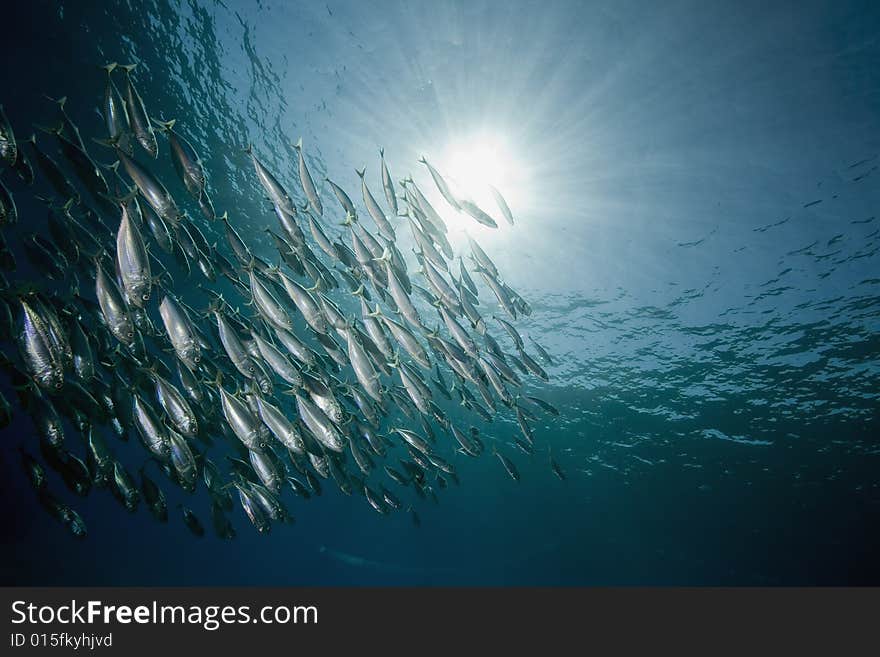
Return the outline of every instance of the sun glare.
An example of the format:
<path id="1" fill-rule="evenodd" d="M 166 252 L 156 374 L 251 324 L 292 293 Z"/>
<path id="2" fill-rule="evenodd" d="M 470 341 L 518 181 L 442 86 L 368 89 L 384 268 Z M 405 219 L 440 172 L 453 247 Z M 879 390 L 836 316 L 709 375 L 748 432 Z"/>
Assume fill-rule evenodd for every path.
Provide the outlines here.
<path id="1" fill-rule="evenodd" d="M 446 179 L 456 196 L 474 202 L 495 220 L 501 230 L 508 224 L 491 190 L 492 186 L 501 193 L 511 210 L 515 218 L 524 201 L 522 191 L 523 169 L 502 140 L 494 136 L 482 135 L 473 138 L 451 143 L 438 163 L 440 172 Z M 443 215 L 450 227 L 471 229 L 480 225 L 465 213 L 458 213 L 451 209 Z"/>

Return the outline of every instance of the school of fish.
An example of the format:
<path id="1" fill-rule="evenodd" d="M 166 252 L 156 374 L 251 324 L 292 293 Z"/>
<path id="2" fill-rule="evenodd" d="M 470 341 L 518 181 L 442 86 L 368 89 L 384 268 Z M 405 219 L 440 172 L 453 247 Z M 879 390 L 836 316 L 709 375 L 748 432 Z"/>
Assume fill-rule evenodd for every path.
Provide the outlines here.
<path id="1" fill-rule="evenodd" d="M 512 443 L 528 455 L 535 451 L 532 424 L 540 414 L 559 415 L 555 406 L 522 390 L 526 376 L 547 381 L 551 356 L 533 339 L 534 358 L 513 322 L 532 313 L 529 304 L 507 284 L 489 255 L 469 236 L 469 254 L 454 254 L 443 218 L 411 177 L 395 182 L 379 149 L 380 195 L 370 190 L 365 169 L 358 169 L 364 213 L 344 189 L 329 179 L 316 184 L 302 140 L 296 144 L 294 169 L 306 202 L 297 206 L 278 175 L 265 166 L 252 146 L 229 148 L 254 169 L 254 182 L 272 205 L 277 222 L 264 228 L 276 250 L 271 262 L 258 256 L 235 227 L 235 218 L 215 211 L 203 162 L 176 122 L 155 120 L 137 89 L 133 66 L 108 65 L 101 108 L 107 134 L 85 141 L 65 110 L 66 98 L 57 99 L 59 122 L 18 140 L 0 104 L 0 361 L 35 435 L 21 437 L 20 461 L 42 507 L 77 537 L 87 535 L 87 524 L 78 511 L 49 489 L 56 478 L 79 497 L 106 488 L 132 513 L 142 505 L 161 523 L 169 520 L 166 486 L 208 494 L 211 527 L 222 539 L 236 536 L 232 518 L 237 505 L 260 534 L 293 519 L 284 497 L 315 498 L 326 479 L 382 515 L 403 509 L 419 525 L 415 502 L 398 498 L 410 489 L 417 498 L 437 500 L 437 490 L 457 483 L 456 454 L 475 458 L 490 450 L 513 481 L 521 477 L 513 461 L 496 447 L 505 444 L 449 417 L 443 405 L 456 405 L 487 422 L 507 412 L 520 428 Z M 445 203 L 484 226 L 499 227 L 489 212 L 457 194 L 433 165 L 420 159 Z M 47 208 L 46 234 L 28 231 L 12 197 L 29 189 Z M 182 187 L 176 199 L 148 164 L 166 149 Z M 113 441 L 140 440 L 144 459 L 127 467 L 114 454 Z M 21 253 L 45 280 L 9 283 Z M 207 519 L 181 504 L 178 515 L 195 536 L 204 536 Z M 499 190 L 490 188 L 500 216 L 513 226 L 513 213 Z M 10 426 L 14 407 L 0 392 L 0 429 Z M 505 352 L 492 333 L 501 330 L 515 347 Z M 552 473 L 564 480 L 562 468 L 549 456 Z M 408 234 L 406 249 L 397 244 L 401 234 Z"/>

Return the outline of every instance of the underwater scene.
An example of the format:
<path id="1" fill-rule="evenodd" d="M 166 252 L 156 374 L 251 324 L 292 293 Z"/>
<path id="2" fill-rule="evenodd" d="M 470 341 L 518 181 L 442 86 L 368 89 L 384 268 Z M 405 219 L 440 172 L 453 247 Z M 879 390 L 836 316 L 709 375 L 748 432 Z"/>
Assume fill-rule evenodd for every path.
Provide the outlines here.
<path id="1" fill-rule="evenodd" d="M 6 3 L 0 91 L 0 581 L 5 585 L 201 585 L 304 586 L 880 585 L 880 4 L 874 2 L 473 2 L 166 0 L 71 2 Z"/>

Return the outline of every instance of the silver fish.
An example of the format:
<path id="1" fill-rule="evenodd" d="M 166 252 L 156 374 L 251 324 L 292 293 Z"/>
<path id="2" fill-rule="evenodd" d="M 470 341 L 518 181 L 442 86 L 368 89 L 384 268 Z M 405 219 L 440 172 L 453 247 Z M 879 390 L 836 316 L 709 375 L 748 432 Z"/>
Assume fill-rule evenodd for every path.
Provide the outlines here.
<path id="1" fill-rule="evenodd" d="M 365 179 L 365 168 L 356 171 L 362 182 L 362 194 L 363 200 L 381 235 L 390 240 L 395 240 L 396 238 L 393 228 L 385 216 L 381 208 L 374 198 L 367 185 Z"/>
<path id="2" fill-rule="evenodd" d="M 226 421 L 233 432 L 248 449 L 261 449 L 265 448 L 268 431 L 253 414 L 247 404 L 225 390 L 222 386 L 217 386 L 220 394 L 223 414 Z"/>
<path id="3" fill-rule="evenodd" d="M 324 334 L 327 330 L 327 325 L 324 316 L 317 303 L 308 290 L 304 288 L 284 274 L 283 272 L 279 272 L 279 276 L 287 294 L 296 306 L 308 324 L 318 333 Z"/>
<path id="4" fill-rule="evenodd" d="M 268 169 L 261 163 L 253 152 L 252 145 L 249 144 L 245 151 L 251 158 L 255 171 L 260 182 L 276 209 L 278 211 L 290 217 L 296 217 L 296 209 L 292 200 L 287 192 Z"/>
<path id="5" fill-rule="evenodd" d="M 123 285 L 124 290 L 130 302 L 139 308 L 143 308 L 150 297 L 152 280 L 149 257 L 144 242 L 137 224 L 131 221 L 126 207 L 122 204 L 122 216 L 117 234 L 116 245 L 117 265 Z"/>
<path id="6" fill-rule="evenodd" d="M 280 493 L 281 487 L 285 480 L 284 473 L 278 469 L 267 451 L 250 449 L 249 452 L 249 459 L 253 469 L 265 487 L 274 493 Z"/>
<path id="7" fill-rule="evenodd" d="M 64 386 L 64 376 L 62 363 L 52 347 L 52 341 L 45 321 L 27 300 L 21 298 L 22 323 L 17 335 L 18 346 L 27 372 L 37 385 L 46 390 L 56 392 Z"/>
<path id="8" fill-rule="evenodd" d="M 257 396 L 256 401 L 260 419 L 274 436 L 288 449 L 300 456 L 305 455 L 305 446 L 302 435 L 295 423 L 288 420 L 284 413 L 275 406 Z"/>
<path id="9" fill-rule="evenodd" d="M 311 207 L 319 216 L 323 216 L 323 208 L 312 178 L 305 161 L 302 151 L 302 139 L 300 138 L 294 147 L 298 155 L 298 169 L 301 184 Z"/>
<path id="10" fill-rule="evenodd" d="M 19 151 L 12 127 L 6 116 L 3 106 L 0 103 L 0 158 L 9 166 L 14 165 L 18 159 Z"/>
<path id="11" fill-rule="evenodd" d="M 309 430 L 324 447 L 336 452 L 341 452 L 344 448 L 344 440 L 342 434 L 336 426 L 324 412 L 309 400 L 300 395 L 295 394 L 299 416 Z"/>
<path id="12" fill-rule="evenodd" d="M 249 519 L 258 532 L 262 534 L 268 533 L 271 528 L 271 522 L 269 517 L 262 505 L 252 491 L 246 486 L 238 482 L 233 482 L 239 494 L 239 498 L 241 505 Z"/>
<path id="13" fill-rule="evenodd" d="M 132 415 L 135 426 L 144 444 L 150 452 L 161 460 L 168 458 L 170 446 L 169 438 L 166 429 L 151 406 L 135 393 L 132 398 Z"/>
<path id="14" fill-rule="evenodd" d="M 325 178 L 325 182 L 329 184 L 331 188 L 341 205 L 345 214 L 353 219 L 357 217 L 357 212 L 355 207 L 349 196 L 347 194 L 341 187 L 328 178 Z"/>
<path id="15" fill-rule="evenodd" d="M 407 353 L 423 367 L 427 369 L 431 367 L 430 361 L 424 348 L 412 332 L 402 325 L 390 318 L 381 314 L 378 306 L 373 314 L 382 319 L 392 335 L 395 339 L 404 349 Z"/>
<path id="16" fill-rule="evenodd" d="M 516 319 L 517 315 L 515 306 L 513 304 L 512 300 L 504 287 L 488 271 L 481 269 L 480 272 L 486 284 L 492 291 L 501 306 L 512 319 Z"/>
<path id="17" fill-rule="evenodd" d="M 171 463 L 180 481 L 189 489 L 194 489 L 198 474 L 195 458 L 185 438 L 175 431 L 169 430 L 170 459 Z"/>
<path id="18" fill-rule="evenodd" d="M 127 346 L 133 345 L 135 336 L 135 328 L 122 295 L 115 281 L 105 274 L 103 267 L 100 263 L 96 263 L 96 295 L 106 325 L 112 334 L 118 341 Z"/>
<path id="19" fill-rule="evenodd" d="M 249 353 L 224 314 L 216 309 L 214 313 L 217 324 L 219 337 L 222 345 L 228 357 L 237 370 L 244 376 L 248 378 L 254 378 L 255 367 L 254 363 Z"/>
<path id="20" fill-rule="evenodd" d="M 94 357 L 90 343 L 88 338 L 83 330 L 81 322 L 77 319 L 71 320 L 71 345 L 73 353 L 73 362 L 74 370 L 78 378 L 84 382 L 89 381 L 95 375 Z"/>
<path id="21" fill-rule="evenodd" d="M 489 184 L 489 188 L 498 206 L 509 225 L 514 226 L 514 219 L 511 211 L 506 201 L 499 191 L 493 186 Z"/>
<path id="22" fill-rule="evenodd" d="M 455 198 L 446 182 L 437 170 L 427 161 L 425 157 L 421 157 L 419 162 L 425 165 L 428 169 L 434 182 L 441 194 L 450 206 L 459 211 L 462 209 L 457 199 Z"/>
<path id="23" fill-rule="evenodd" d="M 136 68 L 136 64 L 118 66 L 125 72 L 126 79 L 125 96 L 125 103 L 131 127 L 138 142 L 141 146 L 151 157 L 156 158 L 158 154 L 158 146 L 149 117 L 141 97 L 135 88 L 130 73 Z"/>
<path id="24" fill-rule="evenodd" d="M 398 213 L 398 206 L 397 199 L 394 188 L 391 175 L 386 164 L 384 156 L 384 149 L 379 149 L 382 184 L 388 206 L 395 217 Z"/>
<path id="25" fill-rule="evenodd" d="M 291 355 L 306 367 L 315 367 L 317 363 L 317 358 L 314 352 L 303 342 L 292 333 L 276 327 L 274 332 L 279 341 Z"/>
<path id="26" fill-rule="evenodd" d="M 176 387 L 153 370 L 150 374 L 154 384 L 157 401 L 168 416 L 174 427 L 183 435 L 189 437 L 195 437 L 198 432 L 198 422 L 195 414 L 183 395 Z"/>
<path id="27" fill-rule="evenodd" d="M 393 299 L 399 313 L 416 329 L 421 330 L 422 326 L 421 319 L 418 312 L 392 267 L 389 260 L 385 260 L 385 266 L 388 282 L 388 291 Z"/>
<path id="28" fill-rule="evenodd" d="M 498 223 L 475 203 L 467 199 L 460 199 L 459 202 L 460 207 L 465 213 L 469 215 L 482 225 L 494 228 L 498 227 Z"/>
<path id="29" fill-rule="evenodd" d="M 125 104 L 114 83 L 111 76 L 118 64 L 110 63 L 102 67 L 107 71 L 107 83 L 105 89 L 104 100 L 102 109 L 109 137 L 111 141 L 117 144 L 122 149 L 131 153 L 131 146 L 128 139 L 129 119 Z"/>
<path id="30" fill-rule="evenodd" d="M 474 260 L 482 269 L 490 273 L 492 277 L 497 278 L 498 274 L 497 268 L 475 240 L 468 236 L 469 245 L 471 249 L 471 253 Z"/>
<path id="31" fill-rule="evenodd" d="M 251 294 L 255 305 L 263 318 L 273 326 L 288 331 L 293 329 L 293 320 L 287 309 L 252 269 L 248 274 Z"/>
<path id="32" fill-rule="evenodd" d="M 366 351 L 352 330 L 346 330 L 346 335 L 349 360 L 359 382 L 368 395 L 376 401 L 381 403 L 382 399 L 379 378 Z"/>
<path id="33" fill-rule="evenodd" d="M 165 222 L 148 204 L 141 206 L 141 213 L 153 239 L 162 251 L 169 254 L 174 250 L 174 245 L 172 235 Z"/>
<path id="34" fill-rule="evenodd" d="M 178 223 L 182 215 L 172 196 L 161 182 L 153 174 L 131 157 L 117 147 L 116 155 L 146 201 L 161 218 L 172 224 Z"/>
<path id="35" fill-rule="evenodd" d="M 171 149 L 172 161 L 179 176 L 190 195 L 197 200 L 204 196 L 206 184 L 206 174 L 201 160 L 192 145 L 181 135 L 174 130 L 175 120 L 156 122 L 168 138 Z M 213 208 L 211 205 L 208 214 L 212 215 Z M 209 215 L 209 219 L 214 217 Z"/>
<path id="36" fill-rule="evenodd" d="M 301 387 L 303 382 L 302 377 L 298 370 L 280 350 L 257 333 L 253 331 L 252 335 L 261 356 L 275 373 L 289 384 L 295 387 Z"/>

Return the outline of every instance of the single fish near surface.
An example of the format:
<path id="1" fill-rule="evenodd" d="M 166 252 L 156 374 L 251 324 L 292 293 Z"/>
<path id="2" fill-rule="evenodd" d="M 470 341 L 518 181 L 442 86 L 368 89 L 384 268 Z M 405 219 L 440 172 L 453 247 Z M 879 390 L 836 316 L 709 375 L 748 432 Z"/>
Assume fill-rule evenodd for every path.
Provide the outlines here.
<path id="1" fill-rule="evenodd" d="M 509 225 L 514 226 L 514 219 L 511 211 L 506 201 L 500 192 L 493 185 L 488 185 L 489 189 L 493 196 L 495 201 Z"/>
<path id="2" fill-rule="evenodd" d="M 178 175 L 192 198 L 199 200 L 205 195 L 207 178 L 202 161 L 190 142 L 174 129 L 177 121 L 173 119 L 168 121 L 156 122 L 162 132 L 167 136 L 171 149 L 172 161 Z M 213 206 L 209 206 L 208 218 L 213 219 Z"/>
<path id="3" fill-rule="evenodd" d="M 429 163 L 425 157 L 421 157 L 418 161 L 427 167 L 434 182 L 441 194 L 450 206 L 454 208 L 455 210 L 460 211 L 462 208 L 458 201 L 452 193 L 450 187 L 437 170 Z"/>
<path id="4" fill-rule="evenodd" d="M 397 216 L 399 211 L 398 204 L 391 175 L 387 166 L 384 156 L 384 149 L 379 149 L 380 158 L 381 178 L 383 188 L 388 206 L 391 211 L 393 216 Z"/>
<path id="5" fill-rule="evenodd" d="M 153 158 L 158 157 L 158 144 L 147 112 L 143 100 L 135 87 L 131 77 L 131 72 L 136 68 L 136 64 L 118 65 L 125 73 L 126 82 L 124 98 L 130 124 L 139 145 Z"/>

